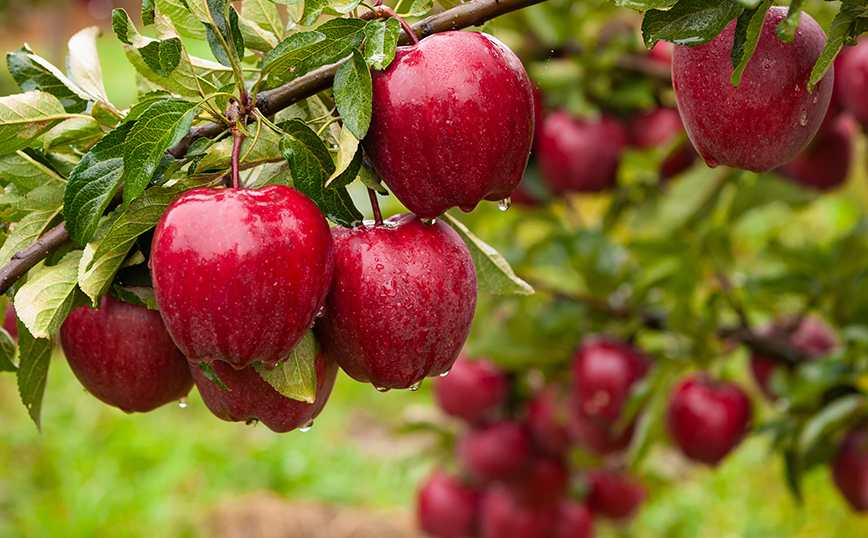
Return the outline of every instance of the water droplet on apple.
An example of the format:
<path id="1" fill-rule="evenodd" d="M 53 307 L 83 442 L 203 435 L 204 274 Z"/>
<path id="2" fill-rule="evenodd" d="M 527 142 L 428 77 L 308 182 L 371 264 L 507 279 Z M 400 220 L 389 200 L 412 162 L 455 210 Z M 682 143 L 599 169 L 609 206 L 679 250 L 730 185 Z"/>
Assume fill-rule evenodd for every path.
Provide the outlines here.
<path id="1" fill-rule="evenodd" d="M 806 126 L 808 121 L 807 115 L 807 111 L 806 110 L 802 110 L 801 114 L 798 121 L 800 126 Z"/>
<path id="2" fill-rule="evenodd" d="M 379 392 L 384 393 L 389 391 L 391 389 L 384 387 L 375 386 L 376 390 Z"/>
<path id="3" fill-rule="evenodd" d="M 501 200 L 498 202 L 498 208 L 500 211 L 504 211 L 508 210 L 511 204 L 511 202 L 510 198 L 506 198 Z"/>
<path id="4" fill-rule="evenodd" d="M 704 159 L 708 167 L 713 169 L 718 167 L 719 163 L 713 158 L 709 157 L 705 157 Z"/>
<path id="5" fill-rule="evenodd" d="M 303 433 L 309 432 L 315 422 L 311 419 L 305 424 L 299 428 L 299 431 Z"/>
<path id="6" fill-rule="evenodd" d="M 418 391 L 421 386 L 423 382 L 423 380 L 421 380 L 411 385 L 409 388 L 410 391 Z"/>
<path id="7" fill-rule="evenodd" d="M 382 335 L 384 336 L 381 338 L 382 343 L 387 347 L 391 347 L 391 342 L 390 338 L 386 335 Z"/>
<path id="8" fill-rule="evenodd" d="M 384 266 L 381 264 L 376 264 L 376 270 L 380 271 L 384 269 Z"/>
<path id="9" fill-rule="evenodd" d="M 184 409 L 188 407 L 188 405 L 186 397 L 182 398 L 178 401 L 178 404 L 181 409 Z"/>
<path id="10" fill-rule="evenodd" d="M 440 375 L 440 377 L 445 377 L 449 374 L 451 370 L 448 370 L 444 372 L 438 375 Z"/>
<path id="11" fill-rule="evenodd" d="M 324 305 L 320 307 L 316 315 L 316 317 L 323 317 L 325 313 L 325 305 Z"/>
<path id="12" fill-rule="evenodd" d="M 316 325 L 316 321 L 315 320 L 311 322 L 309 326 L 309 329 L 313 329 L 315 326 Z"/>
<path id="13" fill-rule="evenodd" d="M 433 225 L 436 223 L 436 219 L 432 218 L 433 219 L 422 219 L 422 222 L 426 225 Z"/>
<path id="14" fill-rule="evenodd" d="M 796 84 L 795 87 L 795 91 L 796 97 L 800 97 L 803 95 L 804 91 L 803 87 L 802 87 L 798 84 Z"/>
<path id="15" fill-rule="evenodd" d="M 397 292 L 395 283 L 392 281 L 384 286 L 384 292 L 386 296 L 392 297 L 396 296 Z"/>

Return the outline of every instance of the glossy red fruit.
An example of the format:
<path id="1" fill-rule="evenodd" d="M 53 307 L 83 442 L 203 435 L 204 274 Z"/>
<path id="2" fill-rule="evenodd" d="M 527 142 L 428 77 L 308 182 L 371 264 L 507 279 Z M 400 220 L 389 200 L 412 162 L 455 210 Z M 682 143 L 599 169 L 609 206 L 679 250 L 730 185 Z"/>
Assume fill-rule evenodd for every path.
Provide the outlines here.
<path id="1" fill-rule="evenodd" d="M 441 220 L 429 226 L 411 213 L 390 217 L 381 225 L 366 224 L 352 229 L 333 228 L 335 247 L 335 272 L 323 317 L 317 321 L 315 331 L 326 350 L 349 376 L 358 381 L 371 383 L 381 389 L 411 388 L 426 377 L 440 375 L 450 370 L 468 336 L 474 315 L 477 297 L 477 281 L 472 258 L 466 246 L 456 232 Z"/>
<path id="2" fill-rule="evenodd" d="M 696 149 L 710 167 L 722 165 L 758 172 L 769 171 L 794 159 L 805 149 L 819 129 L 828 107 L 834 82 L 834 70 L 830 70 L 810 93 L 807 88 L 813 66 L 823 49 L 827 39 L 821 27 L 808 14 L 803 13 L 793 43 L 783 43 L 775 36 L 775 27 L 786 17 L 787 7 L 772 6 L 767 13 L 754 54 L 745 69 L 737 88 L 733 88 L 731 81 L 732 69 L 731 51 L 736 22 L 732 21 L 711 43 L 696 47 L 676 45 L 672 65 L 673 87 L 679 111 L 690 139 Z"/>
<path id="3" fill-rule="evenodd" d="M 534 109 L 531 83 L 519 59 L 501 42 L 486 33 L 456 31 L 432 35 L 409 47 L 399 47 L 394 60 L 386 70 L 373 73 L 373 112 L 370 128 L 363 143 L 376 171 L 399 200 L 412 212 L 423 218 L 435 218 L 453 206 L 470 212 L 482 199 L 496 201 L 508 198 L 515 189 L 526 167 L 533 138 Z"/>
<path id="4" fill-rule="evenodd" d="M 488 358 L 483 357 L 472 359 L 459 355 L 447 376 L 434 380 L 434 397 L 440 408 L 447 414 L 461 418 L 471 423 L 479 422 L 494 411 L 505 401 L 509 390 L 509 380 L 506 372 Z"/>
<path id="5" fill-rule="evenodd" d="M 457 460 L 469 474 L 480 481 L 501 480 L 510 480 L 527 470 L 531 460 L 531 442 L 529 433 L 524 425 L 511 421 L 501 421 L 487 426 L 470 429 L 459 438 L 456 444 Z"/>
<path id="6" fill-rule="evenodd" d="M 868 40 L 862 40 L 854 46 L 846 48 L 846 53 L 841 60 L 840 71 L 836 71 L 836 76 L 840 77 L 840 88 L 842 103 L 845 109 L 851 112 L 863 127 L 868 128 L 868 100 L 866 96 L 868 92 Z"/>
<path id="7" fill-rule="evenodd" d="M 598 192 L 614 187 L 621 153 L 628 143 L 628 132 L 616 119 L 605 116 L 595 119 L 583 119 L 574 117 L 568 112 L 561 110 L 550 113 L 544 120 L 542 130 L 536 141 L 536 156 L 542 177 L 556 195 L 568 192 Z"/>
<path id="8" fill-rule="evenodd" d="M 570 441 L 567 428 L 568 410 L 566 403 L 554 387 L 549 387 L 529 401 L 526 406 L 527 414 L 527 424 L 535 446 L 541 452 L 551 456 L 560 457 L 568 450 Z"/>
<path id="9" fill-rule="evenodd" d="M 858 512 L 868 512 L 868 430 L 860 428 L 849 432 L 840 442 L 835 458 L 831 461 L 831 470 L 834 483 L 852 509 Z"/>
<path id="10" fill-rule="evenodd" d="M 652 363 L 651 359 L 631 346 L 613 339 L 597 336 L 590 336 L 583 341 L 574 355 L 572 366 L 573 386 L 575 397 L 575 405 L 578 411 L 602 426 L 612 426 L 620 417 L 634 385 L 646 375 Z"/>
<path id="11" fill-rule="evenodd" d="M 683 379 L 671 393 L 665 415 L 665 425 L 671 440 L 689 459 L 710 465 L 716 466 L 736 447 L 750 430 L 752 415 L 752 404 L 742 388 L 731 382 L 715 382 L 703 374 L 696 374 Z"/>
<path id="12" fill-rule="evenodd" d="M 594 534 L 593 525 L 593 514 L 586 504 L 580 502 L 569 500 L 565 500 L 559 504 L 553 531 L 549 538 L 592 538 Z"/>
<path id="13" fill-rule="evenodd" d="M 553 507 L 534 507 L 526 505 L 507 488 L 496 484 L 488 489 L 482 501 L 480 522 L 481 538 L 547 538 L 553 530 L 557 516 L 557 509 Z"/>
<path id="14" fill-rule="evenodd" d="M 858 130 L 855 120 L 849 115 L 839 115 L 827 130 L 819 132 L 807 149 L 794 160 L 778 169 L 780 174 L 796 183 L 821 191 L 828 191 L 844 184 L 848 176 L 854 152 L 854 143 Z"/>
<path id="15" fill-rule="evenodd" d="M 60 329 L 60 341 L 71 370 L 86 389 L 97 398 L 128 413 L 150 411 L 169 402 L 176 401 L 186 396 L 193 384 L 185 358 L 169 336 L 159 312 L 140 306 L 118 301 L 107 295 L 101 299 L 99 311 L 80 306 L 66 318 Z"/>
<path id="16" fill-rule="evenodd" d="M 594 513 L 616 521 L 625 521 L 631 519 L 637 514 L 647 497 L 647 489 L 643 482 L 637 478 L 621 472 L 597 469 L 588 470 L 589 494 L 587 500 L 589 506 Z"/>
<path id="17" fill-rule="evenodd" d="M 638 115 L 632 120 L 631 129 L 634 144 L 641 150 L 645 150 L 655 147 L 667 147 L 680 135 L 685 132 L 677 110 L 670 108 L 661 107 L 649 112 Z M 666 180 L 684 171 L 694 163 L 698 155 L 690 142 L 686 141 L 671 149 L 660 166 L 660 178 Z"/>
<path id="18" fill-rule="evenodd" d="M 461 483 L 458 478 L 441 473 L 436 473 L 425 481 L 418 493 L 416 515 L 419 528 L 430 536 L 438 538 L 460 538 L 470 536 L 475 532 L 478 522 L 482 493 Z"/>
<path id="19" fill-rule="evenodd" d="M 11 302 L 7 302 L 6 308 L 4 312 L 3 328 L 8 332 L 13 339 L 18 339 L 17 315 L 14 307 Z"/>
<path id="20" fill-rule="evenodd" d="M 624 451 L 629 445 L 632 440 L 635 428 L 635 421 L 630 423 L 623 431 L 618 431 L 615 425 L 601 425 L 599 421 L 586 415 L 577 409 L 573 409 L 570 413 L 568 422 L 569 434 L 574 443 L 580 446 L 590 453 L 602 456 Z"/>
<path id="21" fill-rule="evenodd" d="M 818 359 L 831 353 L 839 344 L 836 332 L 830 325 L 820 318 L 814 315 L 806 315 L 789 335 L 789 342 L 813 359 Z M 775 397 L 771 387 L 771 381 L 775 371 L 780 367 L 776 361 L 755 353 L 751 355 L 752 372 L 758 384 L 765 394 L 771 398 Z M 786 317 L 777 320 L 772 324 L 762 329 L 761 333 L 767 336 L 783 336 L 792 322 L 792 318 Z"/>
<path id="22" fill-rule="evenodd" d="M 158 223 L 152 244 L 150 264 L 157 304 L 174 341 L 192 363 L 217 360 L 241 369 L 257 361 L 273 364 L 285 359 L 307 331 L 325 302 L 333 268 L 333 245 L 327 222 L 315 204 L 295 188 L 277 185 L 254 190 L 198 188 L 183 194 L 170 205 Z"/>
<path id="23" fill-rule="evenodd" d="M 252 366 L 237 370 L 219 360 L 212 363 L 215 374 L 230 390 L 225 389 L 206 378 L 198 366 L 189 363 L 189 368 L 202 399 L 211 412 L 220 419 L 231 422 L 248 422 L 257 420 L 274 432 L 281 433 L 308 426 L 321 412 L 328 400 L 336 378 L 338 367 L 321 349 L 315 358 L 316 380 L 316 394 L 314 403 L 308 403 L 286 397 L 277 392 Z"/>
<path id="24" fill-rule="evenodd" d="M 520 476 L 510 481 L 509 485 L 523 503 L 532 506 L 546 507 L 556 505 L 566 494 L 571 472 L 562 458 L 546 457 L 535 457 Z"/>

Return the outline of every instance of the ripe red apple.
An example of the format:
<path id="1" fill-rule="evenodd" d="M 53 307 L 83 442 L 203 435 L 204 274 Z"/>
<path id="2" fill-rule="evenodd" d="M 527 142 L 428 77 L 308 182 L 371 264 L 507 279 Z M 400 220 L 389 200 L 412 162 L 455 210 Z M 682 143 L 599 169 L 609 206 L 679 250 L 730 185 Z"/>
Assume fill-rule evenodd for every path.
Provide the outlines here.
<path id="1" fill-rule="evenodd" d="M 854 151 L 854 142 L 858 129 L 854 119 L 848 113 L 837 117 L 828 129 L 820 131 L 805 151 L 794 160 L 778 169 L 780 174 L 796 183 L 822 191 L 831 190 L 843 184 L 848 176 Z"/>
<path id="2" fill-rule="evenodd" d="M 499 484 L 493 484 L 487 491 L 482 501 L 480 522 L 481 538 L 547 538 L 553 529 L 557 518 L 557 507 L 535 507 L 524 504 L 513 492 Z"/>
<path id="3" fill-rule="evenodd" d="M 645 150 L 655 147 L 666 146 L 684 132 L 683 124 L 677 110 L 670 108 L 660 107 L 652 111 L 634 117 L 631 124 L 632 135 L 634 144 L 641 150 Z M 688 140 L 672 149 L 660 165 L 660 179 L 666 180 L 682 172 L 691 166 L 697 158 L 697 153 Z"/>
<path id="4" fill-rule="evenodd" d="M 851 112 L 857 120 L 863 127 L 868 128 L 868 100 L 866 96 L 868 92 L 868 40 L 862 40 L 854 46 L 845 48 L 846 52 L 841 60 L 840 70 L 836 76 L 841 76 L 840 88 L 842 103 L 845 109 Z"/>
<path id="5" fill-rule="evenodd" d="M 193 384 L 185 358 L 169 336 L 159 312 L 137 305 L 117 301 L 107 294 L 101 300 L 99 310 L 81 307 L 73 311 L 62 324 L 60 332 L 61 345 L 71 369 L 86 390 L 102 401 L 129 413 L 150 411 L 169 402 L 178 400 L 186 396 Z"/>
<path id="6" fill-rule="evenodd" d="M 813 66 L 825 45 L 826 37 L 821 27 L 807 13 L 803 13 L 793 43 L 783 43 L 775 36 L 775 28 L 786 15 L 788 8 L 772 6 L 767 13 L 754 54 L 747 65 L 737 88 L 731 85 L 732 66 L 731 53 L 736 21 L 732 21 L 711 43 L 695 47 L 675 45 L 672 64 L 672 82 L 679 111 L 690 139 L 696 149 L 711 168 L 722 165 L 758 172 L 769 171 L 794 159 L 805 149 L 819 129 L 828 108 L 834 81 L 833 69 L 809 92 L 807 88 Z"/>
<path id="7" fill-rule="evenodd" d="M 150 264 L 157 304 L 174 341 L 192 363 L 217 360 L 242 368 L 260 360 L 269 366 L 285 359 L 311 326 L 325 301 L 333 269 L 333 245 L 327 222 L 315 204 L 295 188 L 276 185 L 254 190 L 198 188 L 181 195 L 167 209 L 157 225 L 152 244 Z"/>
<path id="8" fill-rule="evenodd" d="M 789 342 L 813 359 L 818 359 L 831 353 L 839 344 L 836 332 L 830 325 L 820 318 L 814 315 L 805 315 L 799 322 L 788 336 Z M 779 368 L 779 364 L 771 359 L 755 353 L 751 355 L 751 366 L 754 377 L 763 392 L 770 398 L 774 399 L 775 395 L 771 389 L 771 382 L 774 372 Z M 791 317 L 783 317 L 759 331 L 764 335 L 772 337 L 785 335 L 788 328 L 793 322 Z"/>
<path id="9" fill-rule="evenodd" d="M 526 406 L 527 416 L 527 424 L 535 446 L 540 452 L 557 457 L 561 456 L 568 450 L 570 441 L 567 429 L 568 411 L 566 403 L 560 396 L 555 387 L 548 387 L 528 402 Z"/>
<path id="10" fill-rule="evenodd" d="M 473 428 L 465 432 L 456 442 L 456 456 L 462 467 L 472 476 L 482 481 L 499 480 L 510 480 L 527 470 L 531 461 L 531 443 L 530 436 L 525 426 L 517 422 L 504 420 L 484 427 Z"/>
<path id="11" fill-rule="evenodd" d="M 6 306 L 4 314 L 3 328 L 8 332 L 13 339 L 18 339 L 17 315 L 15 309 L 11 301 L 9 301 Z"/>
<path id="12" fill-rule="evenodd" d="M 715 382 L 703 374 L 694 374 L 683 379 L 670 395 L 665 417 L 665 426 L 673 443 L 690 459 L 710 465 L 715 466 L 738 445 L 750 429 L 752 414 L 752 404 L 742 388 L 732 382 Z"/>
<path id="13" fill-rule="evenodd" d="M 627 130 L 616 119 L 606 116 L 595 119 L 583 119 L 575 117 L 562 109 L 551 113 L 544 119 L 542 130 L 536 141 L 536 155 L 542 177 L 551 188 L 555 194 L 562 194 L 566 192 L 594 192 L 606 190 L 614 186 L 621 153 L 628 142 Z"/>
<path id="14" fill-rule="evenodd" d="M 588 505 L 594 513 L 616 521 L 625 521 L 633 518 L 638 512 L 647 497 L 647 489 L 642 481 L 623 472 L 599 469 L 590 469 L 587 474 L 589 486 Z"/>
<path id="15" fill-rule="evenodd" d="M 674 48 L 674 44 L 666 41 L 659 41 L 648 51 L 648 56 L 655 61 L 670 67 L 672 61 Z"/>
<path id="16" fill-rule="evenodd" d="M 447 376 L 434 381 L 434 396 L 441 409 L 448 414 L 461 418 L 471 423 L 479 422 L 494 411 L 505 401 L 509 390 L 509 380 L 505 371 L 489 359 L 484 357 L 472 359 L 459 355 Z"/>
<path id="17" fill-rule="evenodd" d="M 534 108 L 531 83 L 519 59 L 501 42 L 486 33 L 454 31 L 432 35 L 409 47 L 399 47 L 394 60 L 386 70 L 373 73 L 373 112 L 369 131 L 363 143 L 375 169 L 394 194 L 410 211 L 425 219 L 437 217 L 453 206 L 469 212 L 483 199 L 497 201 L 508 198 L 517 186 L 527 164 L 533 138 Z"/>
<path id="18" fill-rule="evenodd" d="M 316 381 L 316 394 L 314 403 L 310 404 L 283 396 L 278 392 L 251 366 L 241 369 L 235 369 L 223 361 L 215 361 L 211 364 L 216 375 L 230 390 L 225 389 L 207 379 L 197 365 L 189 364 L 189 368 L 202 399 L 211 412 L 220 419 L 231 422 L 249 422 L 256 419 L 274 432 L 283 433 L 308 425 L 319 415 L 328 400 L 336 378 L 338 366 L 321 348 L 315 359 Z"/>
<path id="19" fill-rule="evenodd" d="M 635 421 L 631 422 L 623 431 L 616 431 L 615 426 L 610 424 L 601 425 L 599 420 L 586 415 L 574 406 L 569 415 L 568 426 L 569 434 L 574 442 L 592 454 L 601 455 L 608 455 L 624 451 L 629 445 L 632 440 L 635 428 Z"/>
<path id="20" fill-rule="evenodd" d="M 474 317 L 477 295 L 477 281 L 472 258 L 466 246 L 456 232 L 442 221 L 427 225 L 412 213 L 390 217 L 381 225 L 367 223 L 352 229 L 333 228 L 335 248 L 335 271 L 323 318 L 317 321 L 315 331 L 326 350 L 349 376 L 360 382 L 369 382 L 382 389 L 396 389 L 412 387 L 427 377 L 449 372 L 466 340 Z"/>
<path id="21" fill-rule="evenodd" d="M 459 538 L 472 535 L 477 527 L 482 493 L 475 489 L 464 485 L 458 478 L 442 473 L 435 473 L 424 482 L 417 495 L 417 505 L 416 516 L 419 527 L 428 535 L 439 538 Z"/>
<path id="22" fill-rule="evenodd" d="M 509 485 L 521 501 L 526 505 L 542 507 L 554 506 L 565 496 L 570 478 L 570 471 L 563 458 L 545 457 L 534 457 L 522 474 L 509 481 Z"/>
<path id="23" fill-rule="evenodd" d="M 580 502 L 569 500 L 565 500 L 559 505 L 551 538 L 592 538 L 594 533 L 593 528 L 593 514 L 586 504 Z"/>
<path id="24" fill-rule="evenodd" d="M 860 512 L 868 512 L 868 430 L 861 428 L 850 431 L 841 441 L 835 457 L 831 463 L 832 480 L 853 510 Z"/>

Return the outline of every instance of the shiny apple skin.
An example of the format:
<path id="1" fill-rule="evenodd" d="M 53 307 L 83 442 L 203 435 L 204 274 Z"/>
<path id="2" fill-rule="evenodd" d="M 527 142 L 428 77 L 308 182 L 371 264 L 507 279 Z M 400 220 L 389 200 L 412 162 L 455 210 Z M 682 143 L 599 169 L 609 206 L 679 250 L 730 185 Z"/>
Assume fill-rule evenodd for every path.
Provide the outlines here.
<path id="1" fill-rule="evenodd" d="M 482 199 L 496 201 L 508 198 L 518 185 L 528 161 L 534 130 L 534 107 L 531 83 L 518 57 L 502 43 L 486 33 L 455 31 L 433 35 L 410 47 L 399 47 L 394 60 L 386 70 L 373 73 L 373 112 L 370 128 L 363 144 L 375 169 L 396 197 L 412 212 L 425 219 L 437 217 L 453 206 L 470 212 Z"/>
<path id="2" fill-rule="evenodd" d="M 852 113 L 857 120 L 864 128 L 868 129 L 868 86 L 868 40 L 863 39 L 854 46 L 845 48 L 842 52 L 843 56 L 840 66 L 841 89 L 840 90 L 843 107 Z"/>
<path id="3" fill-rule="evenodd" d="M 17 339 L 18 333 L 17 320 L 18 322 L 17 314 L 13 305 L 11 302 L 7 302 L 6 308 L 4 314 L 3 328 L 8 332 L 13 339 Z"/>
<path id="4" fill-rule="evenodd" d="M 820 131 L 805 151 L 794 160 L 777 169 L 781 175 L 794 182 L 819 191 L 829 191 L 844 184 L 849 174 L 854 152 L 854 143 L 858 130 L 855 120 L 848 113 L 837 117 L 828 128 Z"/>
<path id="5" fill-rule="evenodd" d="M 316 396 L 313 405 L 283 396 L 267 383 L 252 366 L 238 370 L 221 361 L 213 361 L 212 366 L 217 376 L 232 392 L 207 379 L 197 365 L 189 364 L 189 370 L 204 402 L 210 411 L 220 419 L 231 422 L 246 422 L 257 420 L 276 433 L 284 433 L 305 426 L 318 416 L 326 404 L 336 379 L 338 367 L 321 349 L 315 358 L 316 378 Z"/>
<path id="6" fill-rule="evenodd" d="M 192 363 L 215 360 L 224 361 L 239 369 L 258 361 L 271 365 L 284 360 L 310 327 L 324 303 L 333 271 L 333 244 L 327 222 L 315 204 L 295 188 L 276 185 L 254 190 L 198 188 L 183 194 L 168 207 L 158 223 L 153 240 L 150 264 L 157 304 L 174 341 Z"/>
<path id="7" fill-rule="evenodd" d="M 834 82 L 834 68 L 809 92 L 807 87 L 812 69 L 826 42 L 826 37 L 821 27 L 807 14 L 803 12 L 794 43 L 783 43 L 775 36 L 775 27 L 786 16 L 787 8 L 773 6 L 768 11 L 754 55 L 747 65 L 737 88 L 731 85 L 731 50 L 736 21 L 732 21 L 712 42 L 696 47 L 675 45 L 672 64 L 672 79 L 677 105 L 689 137 L 696 149 L 711 168 L 721 165 L 757 172 L 766 172 L 793 160 L 805 149 L 818 131 L 828 108 Z"/>
<path id="8" fill-rule="evenodd" d="M 126 413 L 151 411 L 167 403 L 179 400 L 188 394 L 193 382 L 184 356 L 174 343 L 167 331 L 159 312 L 137 305 L 118 301 L 107 295 L 101 299 L 99 311 L 83 306 L 73 311 L 62 324 L 60 332 L 61 346 L 71 369 L 85 389 L 103 402 L 119 408 Z"/>
<path id="9" fill-rule="evenodd" d="M 857 512 L 868 512 L 868 431 L 863 428 L 850 431 L 840 442 L 835 456 L 831 463 L 831 471 L 834 484 L 853 510 Z"/>
<path id="10" fill-rule="evenodd" d="M 468 337 L 475 312 L 478 289 L 475 270 L 469 250 L 455 231 L 441 220 L 428 226 L 414 215 L 405 213 L 391 217 L 381 225 L 366 223 L 353 229 L 333 228 L 335 248 L 335 270 L 323 317 L 317 320 L 314 330 L 327 351 L 348 375 L 357 381 L 370 383 L 381 389 L 406 389 L 428 377 L 449 371 Z"/>
<path id="11" fill-rule="evenodd" d="M 742 388 L 732 382 L 716 382 L 701 373 L 684 378 L 671 393 L 665 416 L 665 426 L 673 443 L 690 459 L 715 467 L 737 446 L 750 430 L 752 415 L 752 403 Z"/>

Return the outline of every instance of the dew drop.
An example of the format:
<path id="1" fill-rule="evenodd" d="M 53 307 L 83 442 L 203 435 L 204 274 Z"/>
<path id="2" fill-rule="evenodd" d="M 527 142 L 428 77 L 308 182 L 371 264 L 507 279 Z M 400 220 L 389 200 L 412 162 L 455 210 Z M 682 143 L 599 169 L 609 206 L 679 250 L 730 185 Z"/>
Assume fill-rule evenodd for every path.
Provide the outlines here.
<path id="1" fill-rule="evenodd" d="M 800 126 L 804 126 L 803 127 L 807 125 L 807 114 L 806 110 L 803 110 L 800 116 L 798 121 Z"/>
<path id="2" fill-rule="evenodd" d="M 709 157 L 705 157 L 704 159 L 708 167 L 713 169 L 718 167 L 719 163 L 713 158 Z"/>
<path id="3" fill-rule="evenodd" d="M 314 422 L 313 420 L 309 420 L 309 421 L 299 428 L 299 431 L 303 433 L 310 431 L 313 426 Z"/>
<path id="4" fill-rule="evenodd" d="M 178 401 L 178 404 L 181 409 L 184 409 L 188 407 L 188 405 L 186 397 L 182 398 Z"/>
<path id="5" fill-rule="evenodd" d="M 388 284 L 384 286 L 384 292 L 386 296 L 392 297 L 396 296 L 397 293 L 396 288 L 394 281 L 393 281 Z"/>
<path id="6" fill-rule="evenodd" d="M 320 307 L 316 315 L 316 317 L 323 317 L 325 313 L 325 305 L 324 305 Z"/>
<path id="7" fill-rule="evenodd" d="M 311 322 L 309 326 L 309 329 L 313 329 L 315 326 L 316 325 L 316 321 L 315 320 Z"/>
<path id="8" fill-rule="evenodd" d="M 384 269 L 384 265 L 378 263 L 376 266 L 375 265 L 377 271 L 380 271 Z"/>
<path id="9" fill-rule="evenodd" d="M 804 91 L 803 87 L 798 84 L 796 84 L 794 89 L 796 97 L 800 97 L 803 95 Z"/>
<path id="10" fill-rule="evenodd" d="M 426 225 L 430 226 L 435 224 L 436 223 L 436 219 L 432 218 L 433 219 L 422 219 L 422 222 Z"/>
<path id="11" fill-rule="evenodd" d="M 498 208 L 500 211 L 504 211 L 508 210 L 511 204 L 511 202 L 510 198 L 506 198 L 501 200 L 498 202 Z"/>
<path id="12" fill-rule="evenodd" d="M 413 384 L 408 388 L 409 390 L 414 392 L 419 390 L 423 382 L 423 380 L 421 380 Z"/>
<path id="13" fill-rule="evenodd" d="M 389 391 L 391 389 L 384 387 L 375 386 L 376 390 L 379 392 L 384 393 Z"/>
<path id="14" fill-rule="evenodd" d="M 438 375 L 440 375 L 440 377 L 445 377 L 449 374 L 451 370 L 448 370 L 444 372 Z"/>

